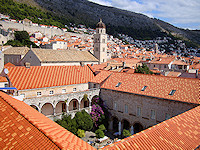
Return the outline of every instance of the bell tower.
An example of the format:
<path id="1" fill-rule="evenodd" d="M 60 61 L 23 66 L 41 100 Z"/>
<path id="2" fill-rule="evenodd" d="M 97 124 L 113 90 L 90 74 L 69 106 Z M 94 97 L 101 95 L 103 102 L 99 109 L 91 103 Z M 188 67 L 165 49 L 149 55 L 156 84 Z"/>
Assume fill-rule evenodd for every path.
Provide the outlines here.
<path id="1" fill-rule="evenodd" d="M 105 24 L 101 21 L 103 20 L 101 18 L 100 21 L 97 23 L 96 28 L 96 34 L 94 36 L 94 55 L 98 58 L 99 62 L 99 64 L 107 61 L 107 39 L 106 28 Z"/>

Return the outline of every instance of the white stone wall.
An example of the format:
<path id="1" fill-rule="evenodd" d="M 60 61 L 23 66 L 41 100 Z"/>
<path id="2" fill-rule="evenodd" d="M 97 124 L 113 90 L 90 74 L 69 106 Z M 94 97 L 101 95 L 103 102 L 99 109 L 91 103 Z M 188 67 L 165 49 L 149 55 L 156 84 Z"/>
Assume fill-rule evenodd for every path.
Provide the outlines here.
<path id="1" fill-rule="evenodd" d="M 36 106 L 40 112 L 47 114 L 48 117 L 53 120 L 53 119 L 57 119 L 61 117 L 62 115 L 62 105 L 61 103 L 65 102 L 66 106 L 66 111 L 65 113 L 73 115 L 71 116 L 73 117 L 77 111 L 81 111 L 81 104 L 84 94 L 88 94 L 89 106 L 91 106 L 91 102 L 93 97 L 97 95 L 99 95 L 99 89 L 92 89 L 94 90 L 90 90 L 71 93 L 53 95 L 51 96 L 45 96 L 37 97 L 27 98 L 23 100 L 26 104 Z M 70 103 L 74 99 L 78 101 L 78 102 L 77 106 L 78 108 L 77 110 L 69 111 Z M 46 106 L 47 103 L 51 104 L 53 107 L 54 112 L 52 115 L 48 115 L 52 112 L 50 105 Z M 88 108 L 84 108 L 89 114 L 90 112 L 90 107 Z M 42 107 L 43 109 L 44 110 L 42 112 Z M 50 109 L 51 110 L 46 110 L 46 109 Z M 43 105 L 44 106 L 46 107 L 43 108 Z"/>
<path id="2" fill-rule="evenodd" d="M 25 94 L 25 98 L 40 97 L 47 96 L 51 96 L 50 93 L 50 91 L 53 91 L 54 94 L 52 95 L 61 94 L 63 93 L 63 89 L 67 90 L 66 91 L 66 93 L 77 92 L 84 91 L 88 89 L 88 83 L 83 83 L 81 84 L 67 85 L 63 86 L 49 87 L 34 89 L 20 90 L 18 91 L 18 95 L 22 95 Z M 37 92 L 41 92 L 41 96 L 39 96 L 38 97 Z M 76 91 L 73 90 L 76 88 Z"/>

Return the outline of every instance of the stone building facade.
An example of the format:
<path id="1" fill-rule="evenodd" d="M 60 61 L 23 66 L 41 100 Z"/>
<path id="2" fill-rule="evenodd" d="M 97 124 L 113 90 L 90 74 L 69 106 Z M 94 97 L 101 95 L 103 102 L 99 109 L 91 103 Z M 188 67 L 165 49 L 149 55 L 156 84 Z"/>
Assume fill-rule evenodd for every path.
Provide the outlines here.
<path id="1" fill-rule="evenodd" d="M 189 103 L 182 102 L 159 98 L 142 95 L 135 94 L 126 92 L 122 92 L 108 89 L 101 89 L 100 96 L 107 106 L 111 115 L 110 118 L 109 125 L 109 129 L 118 132 L 118 134 L 122 134 L 123 129 L 129 129 L 132 134 L 140 131 L 154 125 L 159 123 L 172 117 L 182 113 L 197 106 L 197 104 Z"/>

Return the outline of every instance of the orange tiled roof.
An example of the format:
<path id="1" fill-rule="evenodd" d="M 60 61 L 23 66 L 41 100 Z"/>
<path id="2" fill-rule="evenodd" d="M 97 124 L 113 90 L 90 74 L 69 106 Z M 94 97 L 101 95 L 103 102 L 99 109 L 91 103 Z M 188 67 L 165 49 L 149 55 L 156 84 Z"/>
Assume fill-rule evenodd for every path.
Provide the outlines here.
<path id="1" fill-rule="evenodd" d="M 49 87 L 66 85 L 75 84 L 86 83 L 90 81 L 94 76 L 92 72 L 89 68 L 88 66 L 80 67 L 82 66 L 31 66 L 30 68 L 22 67 L 6 67 L 9 71 L 8 75 L 13 86 L 17 88 L 18 90 L 29 89 L 38 88 Z"/>
<path id="2" fill-rule="evenodd" d="M 6 78 L 7 77 L 0 76 L 0 82 L 8 82 Z"/>
<path id="3" fill-rule="evenodd" d="M 163 58 L 156 60 L 151 61 L 150 63 L 155 64 L 169 64 L 176 58 L 170 57 L 168 58 Z"/>
<path id="4" fill-rule="evenodd" d="M 184 113 L 170 119 L 145 130 L 120 141 L 110 145 L 103 148 L 103 150 L 110 150 L 127 149 L 125 150 L 134 149 L 144 149 L 142 150 L 149 149 L 153 150 L 158 149 L 196 149 L 200 144 L 200 106 L 197 107 Z"/>
<path id="5" fill-rule="evenodd" d="M 170 71 L 167 76 L 174 77 L 179 77 L 181 74 L 181 72 L 176 72 Z"/>
<path id="6" fill-rule="evenodd" d="M 68 149 L 72 150 L 72 149 L 87 150 L 96 149 L 91 146 L 73 134 L 57 124 L 53 121 L 43 115 L 33 108 L 21 101 L 15 99 L 0 91 L 0 119 L 1 117 L 0 126 L 0 149 Z"/>
<path id="7" fill-rule="evenodd" d="M 143 95 L 173 100 L 191 103 L 195 103 L 199 104 L 200 97 L 199 96 L 199 88 L 200 80 L 198 79 L 177 78 L 173 77 L 174 78 L 159 76 L 147 75 L 135 73 L 136 74 L 118 73 L 113 73 L 105 82 L 102 86 L 101 88 L 109 89 L 113 90 L 126 92 Z M 176 91 L 173 95 L 169 95 L 169 94 L 172 90 L 176 90 Z M 144 92 L 140 90 L 144 87 L 144 86 L 148 86 L 147 87 Z M 123 83 L 118 87 L 115 86 L 120 82 Z"/>
<path id="8" fill-rule="evenodd" d="M 105 63 L 98 64 L 94 64 L 93 66 L 90 67 L 94 70 L 93 71 L 103 70 L 107 65 L 106 61 Z"/>
<path id="9" fill-rule="evenodd" d="M 106 78 L 107 78 L 113 73 L 109 71 L 102 71 L 96 75 L 90 82 L 99 83 L 99 84 L 106 80 Z"/>
<path id="10" fill-rule="evenodd" d="M 9 62 L 8 63 L 3 66 L 5 67 L 14 67 L 15 65 Z"/>
<path id="11" fill-rule="evenodd" d="M 188 64 L 180 60 L 176 60 L 171 64 L 178 65 L 188 65 Z"/>

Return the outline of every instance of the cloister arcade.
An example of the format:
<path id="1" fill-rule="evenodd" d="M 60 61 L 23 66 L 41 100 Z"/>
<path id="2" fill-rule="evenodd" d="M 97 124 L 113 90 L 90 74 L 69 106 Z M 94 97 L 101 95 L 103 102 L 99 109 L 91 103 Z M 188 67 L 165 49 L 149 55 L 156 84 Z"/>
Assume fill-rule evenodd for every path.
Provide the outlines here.
<path id="1" fill-rule="evenodd" d="M 62 97 L 64 98 L 56 96 L 50 99 L 51 98 L 46 98 L 42 99 L 42 97 L 31 99 L 26 100 L 26 104 L 27 103 L 32 107 L 43 114 L 51 119 L 57 119 L 61 118 L 62 114 L 68 114 L 72 115 L 73 118 L 75 114 L 75 113 L 84 109 L 85 111 L 89 113 L 91 112 L 92 102 L 97 96 L 98 98 L 98 91 L 94 92 L 89 91 L 84 92 L 79 92 L 78 94 L 76 93 L 68 94 L 68 96 Z M 88 96 L 87 98 L 83 98 L 86 93 Z"/>
<path id="2" fill-rule="evenodd" d="M 122 135 L 123 128 L 124 129 L 129 130 L 131 134 L 134 134 L 139 132 L 143 130 L 144 130 L 144 129 L 143 125 L 139 122 L 132 122 L 126 119 L 119 119 L 118 117 L 114 116 L 112 117 L 111 118 L 111 119 L 109 123 L 109 129 L 114 132 L 118 135 Z"/>

